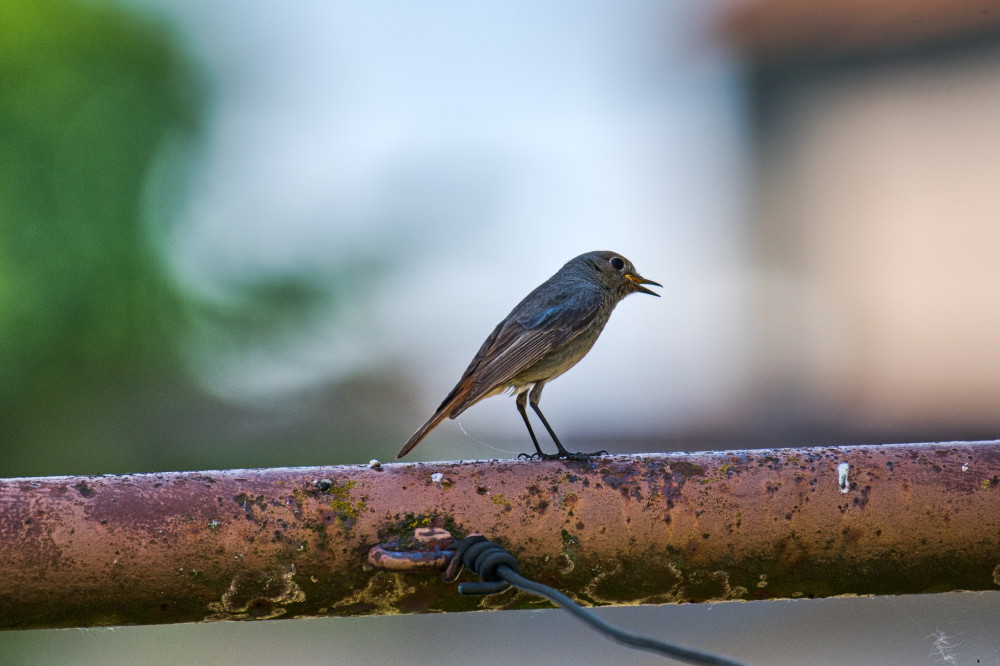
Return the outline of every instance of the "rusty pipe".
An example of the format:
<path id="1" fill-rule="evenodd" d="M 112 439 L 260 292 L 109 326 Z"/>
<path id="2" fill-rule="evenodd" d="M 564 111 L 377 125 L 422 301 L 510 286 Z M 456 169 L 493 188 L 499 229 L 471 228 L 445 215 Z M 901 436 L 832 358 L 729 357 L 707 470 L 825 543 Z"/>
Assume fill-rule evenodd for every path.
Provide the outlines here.
<path id="1" fill-rule="evenodd" d="M 399 550 L 422 547 L 411 538 L 416 527 L 443 527 L 457 538 L 480 531 L 518 556 L 523 574 L 560 589 L 587 605 L 766 599 L 997 589 L 1000 585 L 1000 442 L 755 450 L 602 457 L 589 462 L 483 461 L 79 477 L 28 478 L 0 480 L 0 629 L 35 628 L 526 607 L 535 601 L 512 591 L 476 600 L 459 596 L 434 573 L 379 569 L 368 561 L 373 546 Z"/>

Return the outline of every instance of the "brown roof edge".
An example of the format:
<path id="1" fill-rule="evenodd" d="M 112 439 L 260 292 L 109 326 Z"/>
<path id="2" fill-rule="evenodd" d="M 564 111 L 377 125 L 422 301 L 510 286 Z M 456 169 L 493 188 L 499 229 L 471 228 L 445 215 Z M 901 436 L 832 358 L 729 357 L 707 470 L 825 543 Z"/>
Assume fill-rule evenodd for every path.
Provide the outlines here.
<path id="1" fill-rule="evenodd" d="M 994 31 L 1000 32 L 1000 4 L 992 0 L 903 0 L 888 2 L 873 2 L 869 0 L 731 0 L 721 6 L 714 27 L 719 39 L 750 60 L 774 62 L 795 58 L 827 57 L 918 46 L 977 36 Z"/>

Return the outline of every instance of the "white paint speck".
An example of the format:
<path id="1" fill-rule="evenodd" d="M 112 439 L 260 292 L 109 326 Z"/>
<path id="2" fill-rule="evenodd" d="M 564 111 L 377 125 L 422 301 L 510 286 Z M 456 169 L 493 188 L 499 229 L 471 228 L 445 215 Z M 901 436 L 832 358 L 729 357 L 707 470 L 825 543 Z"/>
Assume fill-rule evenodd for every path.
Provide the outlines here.
<path id="1" fill-rule="evenodd" d="M 443 473 L 433 473 L 431 476 L 431 480 L 436 484 L 440 484 L 443 479 Z"/>
<path id="2" fill-rule="evenodd" d="M 967 463 L 962 465 L 961 470 L 964 472 L 968 471 L 969 467 Z"/>
<path id="3" fill-rule="evenodd" d="M 838 485 L 841 493 L 848 493 L 850 489 L 849 484 L 848 477 L 850 465 L 845 462 L 838 465 Z"/>

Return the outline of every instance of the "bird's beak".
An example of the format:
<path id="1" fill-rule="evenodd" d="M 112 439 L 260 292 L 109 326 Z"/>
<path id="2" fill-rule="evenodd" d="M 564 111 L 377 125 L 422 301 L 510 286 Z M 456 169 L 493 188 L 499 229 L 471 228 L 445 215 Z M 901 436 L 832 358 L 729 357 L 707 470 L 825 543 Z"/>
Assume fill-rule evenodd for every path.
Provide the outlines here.
<path id="1" fill-rule="evenodd" d="M 625 277 L 632 283 L 634 292 L 635 291 L 659 297 L 659 294 L 641 285 L 647 284 L 654 285 L 658 287 L 663 287 L 660 283 L 644 278 L 640 275 L 626 274 Z"/>

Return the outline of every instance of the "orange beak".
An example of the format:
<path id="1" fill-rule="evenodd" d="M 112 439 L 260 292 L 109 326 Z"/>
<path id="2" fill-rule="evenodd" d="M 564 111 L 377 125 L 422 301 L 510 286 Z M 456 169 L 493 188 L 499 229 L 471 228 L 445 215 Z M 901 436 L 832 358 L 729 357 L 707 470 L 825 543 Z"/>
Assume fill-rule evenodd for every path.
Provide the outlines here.
<path id="1" fill-rule="evenodd" d="M 625 277 L 633 284 L 633 288 L 635 291 L 659 297 L 659 294 L 641 285 L 649 284 L 659 287 L 663 287 L 660 283 L 644 278 L 640 275 L 626 274 Z"/>

